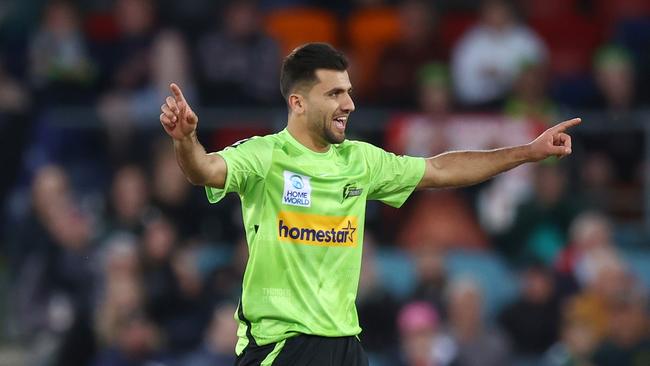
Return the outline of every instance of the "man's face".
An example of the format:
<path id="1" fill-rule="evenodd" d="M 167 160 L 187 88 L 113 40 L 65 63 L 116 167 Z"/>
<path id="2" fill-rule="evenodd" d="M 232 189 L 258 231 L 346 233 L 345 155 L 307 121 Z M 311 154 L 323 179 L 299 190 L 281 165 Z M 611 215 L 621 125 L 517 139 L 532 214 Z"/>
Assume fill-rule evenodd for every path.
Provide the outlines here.
<path id="1" fill-rule="evenodd" d="M 350 94 L 352 88 L 347 71 L 328 70 L 319 68 L 316 72 L 317 81 L 305 96 L 305 108 L 308 126 L 310 133 L 320 140 L 329 144 L 337 144 L 345 141 L 345 130 L 347 125 L 349 114 L 354 111 L 355 107 Z"/>

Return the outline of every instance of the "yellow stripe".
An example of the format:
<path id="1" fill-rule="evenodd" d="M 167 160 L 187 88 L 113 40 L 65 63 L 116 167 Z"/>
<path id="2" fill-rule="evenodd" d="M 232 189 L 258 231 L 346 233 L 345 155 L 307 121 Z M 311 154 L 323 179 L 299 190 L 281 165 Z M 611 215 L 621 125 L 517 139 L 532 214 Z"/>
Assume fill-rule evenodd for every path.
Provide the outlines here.
<path id="1" fill-rule="evenodd" d="M 281 211 L 278 215 L 277 228 L 278 240 L 298 244 L 337 247 L 356 247 L 358 234 L 358 221 L 356 216 L 330 216 L 300 213 L 296 212 Z"/>

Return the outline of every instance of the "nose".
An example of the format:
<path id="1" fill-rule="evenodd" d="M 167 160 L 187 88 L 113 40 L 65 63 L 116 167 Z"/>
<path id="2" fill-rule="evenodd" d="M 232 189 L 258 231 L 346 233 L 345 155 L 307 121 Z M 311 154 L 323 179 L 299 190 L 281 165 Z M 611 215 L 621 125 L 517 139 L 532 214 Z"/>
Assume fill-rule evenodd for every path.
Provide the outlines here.
<path id="1" fill-rule="evenodd" d="M 345 93 L 344 98 L 340 106 L 341 110 L 347 113 L 351 113 L 355 110 L 355 106 L 351 96 L 349 93 Z"/>

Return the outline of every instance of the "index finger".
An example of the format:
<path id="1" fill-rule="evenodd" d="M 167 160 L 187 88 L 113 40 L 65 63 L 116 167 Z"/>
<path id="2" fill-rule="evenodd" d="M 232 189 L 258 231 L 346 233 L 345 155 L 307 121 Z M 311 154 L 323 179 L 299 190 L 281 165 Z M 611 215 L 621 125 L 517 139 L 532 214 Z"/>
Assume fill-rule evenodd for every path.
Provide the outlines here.
<path id="1" fill-rule="evenodd" d="M 186 100 L 185 99 L 181 90 L 179 86 L 175 83 L 171 83 L 170 85 L 170 89 L 172 92 L 177 102 L 183 102 Z"/>
<path id="2" fill-rule="evenodd" d="M 573 118 L 573 119 L 562 122 L 555 126 L 556 131 L 559 132 L 563 132 L 569 128 L 573 127 L 581 123 L 581 118 Z"/>

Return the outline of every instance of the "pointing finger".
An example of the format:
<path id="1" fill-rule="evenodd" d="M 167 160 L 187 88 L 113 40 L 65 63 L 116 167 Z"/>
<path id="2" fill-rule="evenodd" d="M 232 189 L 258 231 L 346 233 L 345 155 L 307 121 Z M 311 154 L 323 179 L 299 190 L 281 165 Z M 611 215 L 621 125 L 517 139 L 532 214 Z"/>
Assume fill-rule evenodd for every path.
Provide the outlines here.
<path id="1" fill-rule="evenodd" d="M 581 123 L 581 118 L 573 118 L 573 119 L 562 122 L 555 126 L 556 132 L 563 132 L 569 128 L 573 127 Z"/>
<path id="2" fill-rule="evenodd" d="M 185 101 L 184 95 L 183 94 L 180 88 L 177 84 L 173 83 L 170 84 L 170 89 L 172 92 L 176 101 L 180 103 Z"/>

